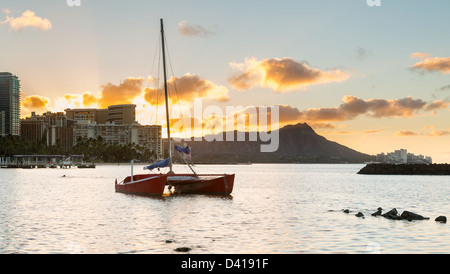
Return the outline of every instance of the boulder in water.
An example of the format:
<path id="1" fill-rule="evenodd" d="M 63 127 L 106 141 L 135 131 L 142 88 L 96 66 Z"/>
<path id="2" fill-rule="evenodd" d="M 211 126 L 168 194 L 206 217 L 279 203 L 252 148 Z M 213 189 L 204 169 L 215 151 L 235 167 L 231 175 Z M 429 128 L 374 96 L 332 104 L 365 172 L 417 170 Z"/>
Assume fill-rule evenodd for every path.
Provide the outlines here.
<path id="1" fill-rule="evenodd" d="M 383 208 L 379 207 L 376 212 L 375 212 L 370 215 L 375 216 L 381 216 L 382 214 L 382 209 Z"/>
<path id="2" fill-rule="evenodd" d="M 402 217 L 398 215 L 398 210 L 397 212 L 396 208 L 394 208 L 392 209 L 386 213 L 384 214 L 382 214 L 382 216 L 388 219 L 396 220 L 400 220 L 404 219 Z"/>
<path id="3" fill-rule="evenodd" d="M 440 216 L 436 218 L 435 221 L 443 223 L 446 223 L 447 221 L 447 220 L 446 216 Z"/>
<path id="4" fill-rule="evenodd" d="M 175 249 L 174 250 L 174 251 L 179 252 L 188 252 L 192 249 L 188 247 L 179 247 Z"/>
<path id="5" fill-rule="evenodd" d="M 421 215 L 407 211 L 404 211 L 401 215 L 401 216 L 403 219 L 407 219 L 408 221 L 417 220 L 421 220 L 430 219 L 425 217 L 424 217 Z"/>

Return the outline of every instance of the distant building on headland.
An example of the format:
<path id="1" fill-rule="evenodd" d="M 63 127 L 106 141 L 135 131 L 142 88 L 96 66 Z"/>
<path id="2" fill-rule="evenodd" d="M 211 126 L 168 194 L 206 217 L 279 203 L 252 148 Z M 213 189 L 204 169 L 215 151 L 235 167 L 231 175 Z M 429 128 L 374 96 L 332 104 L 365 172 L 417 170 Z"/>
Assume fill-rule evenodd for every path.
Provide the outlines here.
<path id="1" fill-rule="evenodd" d="M 420 155 L 415 155 L 411 153 L 407 153 L 407 149 L 401 149 L 386 154 L 382 153 L 376 155 L 376 161 L 381 163 L 398 164 L 432 164 L 432 158 L 428 156 Z"/>

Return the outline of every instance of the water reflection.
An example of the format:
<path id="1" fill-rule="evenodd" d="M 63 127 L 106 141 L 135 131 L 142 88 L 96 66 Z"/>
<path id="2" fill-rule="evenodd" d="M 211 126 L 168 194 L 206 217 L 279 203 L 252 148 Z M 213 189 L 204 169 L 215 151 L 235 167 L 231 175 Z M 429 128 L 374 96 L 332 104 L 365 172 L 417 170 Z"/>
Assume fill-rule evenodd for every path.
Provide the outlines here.
<path id="1" fill-rule="evenodd" d="M 447 236 L 449 227 L 433 221 L 436 216 L 445 215 L 450 209 L 448 177 L 417 176 L 413 177 L 369 176 L 355 175 L 361 166 L 355 165 L 268 165 L 198 166 L 202 173 L 237 173 L 233 193 L 227 196 L 191 194 L 183 195 L 147 196 L 119 193 L 114 191 L 114 179 L 122 177 L 130 171 L 128 166 L 99 166 L 95 169 L 71 169 L 2 170 L 0 193 L 0 253 L 175 253 L 176 247 L 190 247 L 190 253 L 364 253 L 372 252 L 391 253 L 446 253 L 450 248 L 450 240 Z M 387 209 L 395 207 L 400 211 L 409 210 L 431 218 L 431 220 L 418 222 L 395 221 L 369 216 L 380 206 Z M 342 212 L 345 208 L 363 212 L 366 218 L 362 219 Z"/>

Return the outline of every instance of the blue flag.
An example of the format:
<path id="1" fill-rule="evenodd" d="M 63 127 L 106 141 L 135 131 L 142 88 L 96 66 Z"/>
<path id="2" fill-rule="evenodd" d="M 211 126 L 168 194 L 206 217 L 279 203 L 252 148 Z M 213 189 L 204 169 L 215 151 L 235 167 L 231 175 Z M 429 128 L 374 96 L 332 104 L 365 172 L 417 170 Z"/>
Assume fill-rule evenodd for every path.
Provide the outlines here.
<path id="1" fill-rule="evenodd" d="M 185 148 L 175 144 L 174 146 L 176 151 L 184 153 L 189 155 L 191 151 L 190 147 L 189 146 L 185 147 Z"/>
<path id="2" fill-rule="evenodd" d="M 167 167 L 169 164 L 169 159 L 165 159 L 157 163 L 147 166 L 146 165 L 143 169 L 145 170 L 147 169 L 149 170 L 153 170 L 155 168 Z"/>

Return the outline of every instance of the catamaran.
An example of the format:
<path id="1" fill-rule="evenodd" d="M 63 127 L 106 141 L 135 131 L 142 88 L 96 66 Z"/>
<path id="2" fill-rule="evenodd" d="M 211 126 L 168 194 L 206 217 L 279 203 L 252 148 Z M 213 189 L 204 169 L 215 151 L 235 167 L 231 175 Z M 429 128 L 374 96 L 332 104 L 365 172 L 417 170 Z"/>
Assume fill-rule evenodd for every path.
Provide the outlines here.
<path id="1" fill-rule="evenodd" d="M 160 19 L 161 29 L 162 54 L 163 66 L 166 117 L 169 158 L 163 160 L 154 164 L 143 167 L 153 173 L 141 174 L 133 175 L 133 161 L 131 161 L 131 175 L 126 177 L 120 182 L 115 181 L 115 188 L 116 192 L 150 195 L 163 195 L 167 186 L 169 193 L 184 194 L 207 194 L 230 195 L 233 189 L 235 174 L 197 174 L 192 167 L 191 163 L 185 161 L 192 173 L 177 174 L 173 172 L 172 159 L 172 143 L 170 133 L 168 94 L 166 70 L 164 32 L 163 19 Z M 184 147 L 173 144 L 176 151 L 181 154 L 191 155 L 190 147 Z M 154 173 L 154 169 L 158 170 L 169 166 L 169 172 L 164 174 L 160 173 Z"/>

